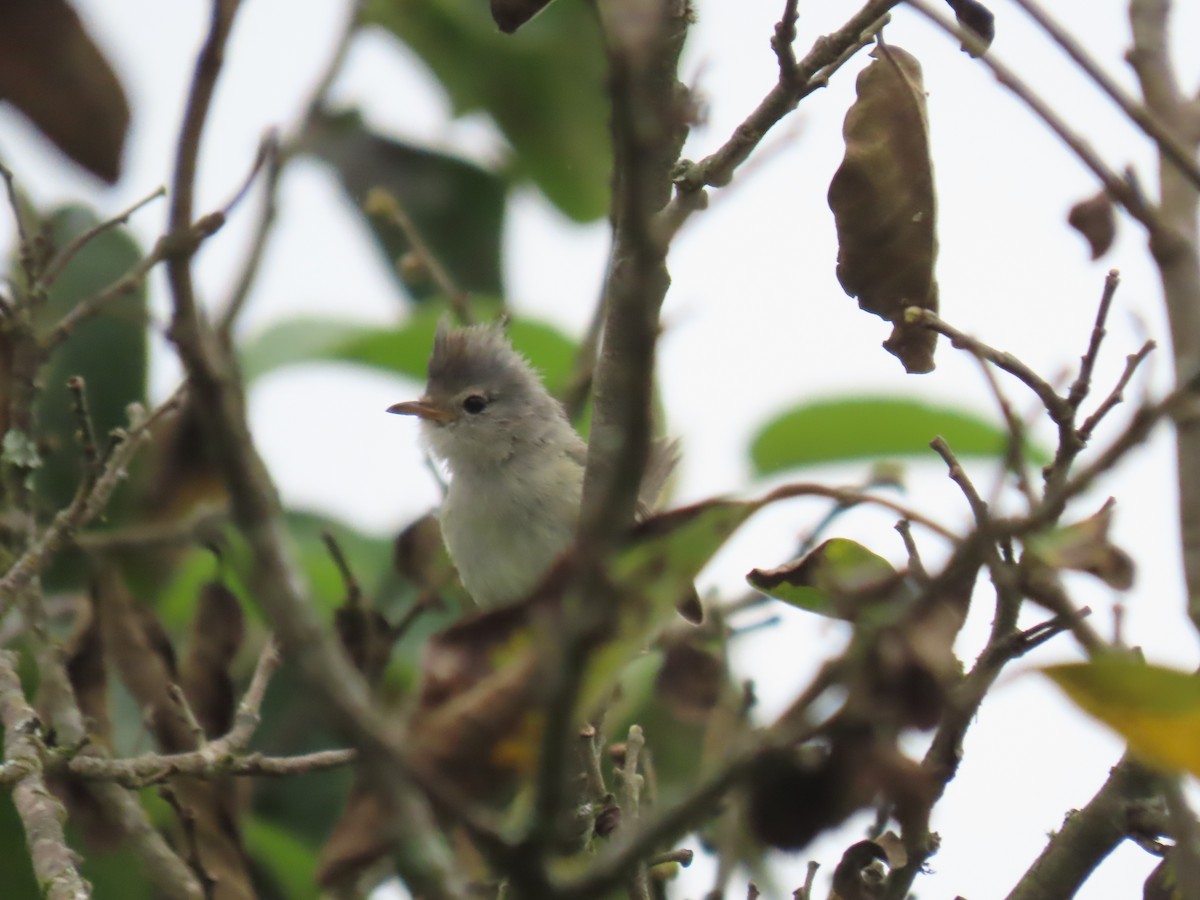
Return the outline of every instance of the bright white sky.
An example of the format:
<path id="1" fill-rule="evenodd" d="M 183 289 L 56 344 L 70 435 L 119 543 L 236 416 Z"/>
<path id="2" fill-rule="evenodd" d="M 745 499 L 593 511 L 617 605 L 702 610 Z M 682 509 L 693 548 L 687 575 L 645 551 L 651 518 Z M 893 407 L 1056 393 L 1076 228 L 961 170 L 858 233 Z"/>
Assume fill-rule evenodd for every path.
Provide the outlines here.
<path id="1" fill-rule="evenodd" d="M 914 378 L 878 346 L 890 329 L 842 294 L 834 276 L 835 234 L 824 193 L 842 155 L 840 128 L 863 57 L 769 136 L 757 162 L 687 226 L 672 252 L 660 375 L 671 431 L 683 437 L 685 453 L 676 501 L 764 490 L 750 479 L 745 453 L 755 429 L 794 402 L 851 391 L 912 395 L 996 414 L 975 364 L 941 344 L 936 373 Z M 1117 247 L 1100 263 L 1089 262 L 1081 239 L 1064 226 L 1066 209 L 1097 188 L 1091 176 L 957 45 L 903 9 L 888 30 L 889 40 L 915 53 L 924 65 L 940 206 L 942 316 L 1048 374 L 1070 373 L 1086 343 L 1105 271 L 1116 266 L 1124 274 L 1096 381 L 1102 394 L 1147 335 L 1167 342 L 1158 284 L 1137 228 L 1123 219 Z M 997 687 L 968 738 L 965 764 L 936 813 L 945 843 L 917 890 L 923 897 L 1003 898 L 1069 809 L 1087 802 L 1121 752 L 1121 743 L 1061 701 L 1046 681 L 1034 675 L 1010 675 Z M 317 365 L 271 374 L 250 397 L 254 434 L 289 503 L 314 506 L 379 533 L 389 533 L 436 503 L 436 490 L 420 459 L 413 424 L 382 413 L 390 403 L 414 396 L 418 385 L 345 367 Z M 135 113 L 123 181 L 109 190 L 67 166 L 15 113 L 0 109 L 0 153 L 33 197 L 42 204 L 82 197 L 112 213 L 169 180 L 173 144 L 195 52 L 207 23 L 208 3 L 80 0 L 78 6 L 125 81 Z M 327 57 L 346 5 L 246 0 L 234 32 L 202 155 L 197 210 L 216 208 L 242 180 L 264 129 L 292 122 Z M 394 321 L 398 308 L 388 274 L 328 171 L 301 161 L 285 176 L 279 224 L 243 326 L 246 334 L 293 315 L 321 313 L 381 324 Z M 1125 636 L 1154 660 L 1194 668 L 1197 641 L 1182 612 L 1169 436 L 1163 431 L 1075 511 L 1081 518 L 1111 494 L 1118 498 L 1115 538 L 1141 563 L 1136 587 L 1123 599 L 1081 577 L 1069 583 L 1109 632 L 1114 601 L 1126 602 Z M 512 202 L 504 240 L 511 306 L 579 334 L 598 291 L 606 249 L 605 229 L 568 223 L 531 190 Z M 715 149 L 771 86 L 777 69 L 768 42 L 783 0 L 697 1 L 699 15 L 682 70 L 708 100 L 709 124 L 694 131 L 686 152 L 695 159 Z M 333 98 L 361 105 L 377 128 L 486 160 L 502 153 L 503 140 L 481 117 L 452 123 L 444 96 L 418 60 L 384 34 L 359 38 Z M 1144 184 L 1156 183 L 1149 147 L 1013 6 L 997 0 L 997 51 L 1083 132 L 1114 168 L 1134 163 Z M 756 678 L 764 717 L 779 709 L 845 637 L 839 627 L 783 609 L 784 625 L 745 640 L 736 656 L 743 672 Z M 782 563 L 823 507 L 794 503 L 765 512 L 722 553 L 703 582 L 734 593 L 748 568 Z M 1122 57 L 1129 38 L 1123 3 L 1113 0 L 1053 5 L 1056 11 L 1119 82 L 1134 87 Z M 248 204 L 198 256 L 198 283 L 210 300 L 223 297 L 241 257 L 250 218 Z M 965 527 L 969 512 L 934 455 L 910 466 L 910 501 L 948 523 Z M 1079 896 L 1093 900 L 1136 895 L 1154 860 L 1126 845 Z M 867 822 L 860 818 L 845 832 L 792 857 L 780 857 L 780 897 L 801 884 L 807 859 L 818 858 L 826 875 Z M 900 562 L 903 553 L 889 517 L 866 512 L 844 517 L 836 531 Z M 857 3 L 801 3 L 799 51 L 842 22 Z M 983 590 L 958 650 L 969 663 L 981 646 L 991 613 Z M 699 860 L 680 882 L 677 897 L 703 895 L 712 869 Z M 165 394 L 179 370 L 161 342 L 154 359 L 155 388 Z M 133 226 L 147 247 L 161 231 L 165 206 L 140 213 Z M 1061 637 L 1013 671 L 1078 655 Z M 803 477 L 846 483 L 862 478 L 865 465 L 806 472 Z M 1178 3 L 1176 35 L 1197 34 L 1200 9 Z M 1196 86 L 1200 66 L 1177 39 L 1185 86 Z M 1149 366 L 1156 391 L 1168 383 L 1169 360 L 1161 350 Z M 945 548 L 919 534 L 928 560 L 936 563 Z M 161 274 L 153 282 L 157 312 L 166 314 Z M 992 484 L 993 467 L 970 466 L 981 485 Z M 1031 400 L 1006 382 L 1021 409 Z M 1101 445 L 1116 431 L 1114 422 L 1097 435 Z"/>

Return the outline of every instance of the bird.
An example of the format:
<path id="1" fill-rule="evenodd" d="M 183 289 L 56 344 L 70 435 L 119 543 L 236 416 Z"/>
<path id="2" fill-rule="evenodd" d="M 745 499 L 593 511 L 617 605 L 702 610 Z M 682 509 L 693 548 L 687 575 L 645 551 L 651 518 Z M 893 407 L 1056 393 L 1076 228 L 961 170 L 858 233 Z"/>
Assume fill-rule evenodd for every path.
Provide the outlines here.
<path id="1" fill-rule="evenodd" d="M 419 400 L 396 403 L 387 412 L 420 418 L 424 446 L 449 472 L 449 482 L 439 515 L 444 543 L 466 591 L 481 608 L 489 609 L 526 598 L 574 539 L 580 511 L 587 446 L 570 421 L 562 404 L 550 394 L 536 369 L 512 345 L 500 323 L 452 326 L 443 319 L 436 328 L 424 394 Z M 639 511 L 643 516 L 652 508 L 679 456 L 677 441 L 655 441 L 639 493 Z M 694 596 L 681 602 L 681 612 L 692 619 L 700 617 L 699 602 Z"/>

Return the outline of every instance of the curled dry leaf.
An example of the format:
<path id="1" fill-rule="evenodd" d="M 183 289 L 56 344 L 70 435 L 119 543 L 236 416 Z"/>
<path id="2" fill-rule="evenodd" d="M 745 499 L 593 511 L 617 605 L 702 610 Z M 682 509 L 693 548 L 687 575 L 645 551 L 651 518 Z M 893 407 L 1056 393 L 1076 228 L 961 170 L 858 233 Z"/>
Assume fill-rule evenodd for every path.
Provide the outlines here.
<path id="1" fill-rule="evenodd" d="M 748 583 L 757 590 L 798 608 L 849 621 L 857 621 L 863 612 L 888 601 L 894 595 L 905 575 L 896 571 L 886 560 L 854 541 L 842 538 L 834 538 L 824 542 L 802 558 L 774 569 L 753 569 L 747 576 Z"/>
<path id="2" fill-rule="evenodd" d="M 852 845 L 845 851 L 834 872 L 832 880 L 832 889 L 840 900 L 875 900 L 883 896 L 889 869 L 887 853 L 879 844 L 871 840 L 863 840 Z"/>
<path id="3" fill-rule="evenodd" d="M 214 581 L 206 584 L 200 589 L 188 650 L 181 666 L 181 685 L 196 718 L 209 738 L 215 738 L 227 732 L 232 725 L 235 706 L 235 694 L 230 668 L 243 642 L 245 629 L 243 612 L 237 596 L 225 585 Z"/>
<path id="4" fill-rule="evenodd" d="M 1111 543 L 1108 538 L 1115 502 L 1111 497 L 1096 514 L 1080 522 L 1033 536 L 1027 542 L 1027 549 L 1037 560 L 1053 568 L 1062 568 L 1089 573 L 1100 579 L 1110 587 L 1119 590 L 1127 590 L 1132 586 L 1135 573 L 1134 561 L 1127 553 Z"/>
<path id="5" fill-rule="evenodd" d="M 935 197 L 924 90 L 920 65 L 914 56 L 894 45 L 880 45 L 872 54 L 874 61 L 857 77 L 857 99 L 848 112 L 844 124 L 845 156 L 829 187 L 828 201 L 835 218 L 839 245 L 837 276 L 847 294 L 858 299 L 860 307 L 894 323 L 894 329 L 884 347 L 899 358 L 909 373 L 932 372 L 936 335 L 930 330 L 905 323 L 904 309 L 915 306 L 937 311 L 937 285 L 933 275 L 937 249 Z"/>
<path id="6" fill-rule="evenodd" d="M 97 605 L 89 601 L 80 608 L 74 630 L 65 647 L 65 665 L 68 677 L 86 724 L 90 744 L 112 750 L 111 718 L 108 706 L 108 679 L 104 656 L 105 651 Z M 121 844 L 125 831 L 113 818 L 112 810 L 96 798 L 88 786 L 70 778 L 51 778 L 48 785 L 67 807 L 69 820 L 81 836 L 89 850 L 100 852 L 115 850 Z M 46 721 L 50 721 L 47 698 L 39 697 L 39 711 Z"/>
<path id="7" fill-rule="evenodd" d="M 728 678 L 725 665 L 719 654 L 687 640 L 670 641 L 666 648 L 662 665 L 655 679 L 655 692 L 664 705 L 681 721 L 692 723 L 704 723 L 720 699 L 722 690 Z"/>
<path id="8" fill-rule="evenodd" d="M 0 4 L 0 99 L 10 102 L 71 159 L 110 184 L 120 176 L 122 150 L 131 114 L 125 94 L 111 66 L 89 36 L 75 11 L 63 0 L 13 0 Z"/>
<path id="9" fill-rule="evenodd" d="M 995 36 L 995 16 L 986 6 L 976 0 L 946 0 L 953 10 L 961 27 L 973 33 L 984 45 L 985 50 L 991 46 Z M 963 50 L 973 57 L 979 56 L 972 49 L 964 45 Z"/>
<path id="10" fill-rule="evenodd" d="M 125 685 L 143 710 L 161 751 L 180 752 L 195 749 L 198 738 L 191 730 L 169 689 L 178 680 L 174 652 L 161 625 L 149 610 L 139 607 L 112 565 L 97 564 L 94 576 L 105 644 Z M 203 780 L 179 777 L 168 780 L 179 809 L 190 821 L 180 826 L 191 834 L 180 839 L 194 842 L 195 854 L 202 860 L 206 874 L 220 887 L 215 896 L 221 900 L 252 900 L 255 896 L 250 875 L 250 868 L 237 823 L 237 796 L 230 779 Z M 228 598 L 212 595 L 208 602 L 209 611 L 228 609 Z M 228 633 L 213 642 L 227 655 L 230 643 Z"/>
<path id="11" fill-rule="evenodd" d="M 1087 240 L 1091 253 L 1091 257 L 1094 261 L 1107 253 L 1115 240 L 1116 228 L 1116 218 L 1114 206 L 1111 198 L 1106 191 L 1102 190 L 1095 195 L 1072 206 L 1067 216 L 1068 224 L 1077 231 Z"/>
<path id="12" fill-rule="evenodd" d="M 493 19 L 502 32 L 513 33 L 549 5 L 552 0 L 491 0 L 490 6 Z"/>

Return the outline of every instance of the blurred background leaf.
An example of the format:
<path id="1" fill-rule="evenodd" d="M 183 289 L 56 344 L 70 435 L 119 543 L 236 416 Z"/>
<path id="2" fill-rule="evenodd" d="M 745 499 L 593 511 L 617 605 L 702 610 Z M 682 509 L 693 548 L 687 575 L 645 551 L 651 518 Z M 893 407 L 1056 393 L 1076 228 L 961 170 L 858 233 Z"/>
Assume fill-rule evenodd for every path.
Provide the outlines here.
<path id="1" fill-rule="evenodd" d="M 65 0 L 11 0 L 0 4 L 0 99 L 11 103 L 66 155 L 104 181 L 114 183 L 120 175 L 122 152 L 131 114 L 124 90 L 111 66 L 92 40 L 76 12 Z"/>
<path id="2" fill-rule="evenodd" d="M 604 89 L 604 54 L 594 13 L 586 3 L 555 3 L 510 37 L 498 32 L 485 3 L 474 0 L 370 0 L 364 8 L 364 21 L 385 28 L 409 46 L 422 58 L 445 88 L 458 115 L 480 110 L 489 114 L 512 145 L 511 169 L 517 178 L 530 178 L 561 211 L 576 221 L 590 221 L 607 214 L 611 165 L 607 101 Z"/>
<path id="3" fill-rule="evenodd" d="M 240 353 L 244 377 L 250 382 L 273 370 L 284 366 L 319 361 L 334 361 L 354 363 L 424 382 L 436 324 L 442 313 L 435 309 L 414 314 L 401 326 L 384 328 L 351 325 L 332 318 L 313 318 L 295 319 L 275 324 L 242 345 Z M 540 371 L 552 393 L 562 387 L 569 376 L 577 353 L 576 343 L 552 326 L 532 319 L 513 318 L 506 327 L 514 345 Z"/>
<path id="4" fill-rule="evenodd" d="M 355 111 L 332 114 L 316 114 L 298 143 L 299 148 L 324 160 L 333 167 L 352 202 L 359 209 L 402 288 L 414 299 L 427 299 L 436 293 L 435 285 L 423 272 L 411 272 L 398 264 L 411 246 L 399 228 L 383 217 L 367 215 L 362 208 L 368 192 L 374 187 L 384 187 L 407 213 L 419 233 L 463 291 L 496 295 L 502 294 L 500 252 L 508 184 L 498 175 L 460 158 L 391 140 L 369 131 Z"/>
<path id="5" fill-rule="evenodd" d="M 967 411 L 901 398 L 854 396 L 817 401 L 800 405 L 777 417 L 759 430 L 752 443 L 751 458 L 755 473 L 760 476 L 769 475 L 791 468 L 883 456 L 923 455 L 929 452 L 929 442 L 940 434 L 959 456 L 1002 456 L 1009 436 L 1003 428 Z M 1035 448 L 1027 448 L 1035 459 L 1045 459 L 1045 454 Z"/>

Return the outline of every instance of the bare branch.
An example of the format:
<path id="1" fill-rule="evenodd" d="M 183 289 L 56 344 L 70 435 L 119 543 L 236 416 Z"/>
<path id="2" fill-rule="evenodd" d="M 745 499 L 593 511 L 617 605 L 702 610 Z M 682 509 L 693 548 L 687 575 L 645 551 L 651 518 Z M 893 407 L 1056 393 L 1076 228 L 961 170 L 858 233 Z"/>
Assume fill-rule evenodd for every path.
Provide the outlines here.
<path id="1" fill-rule="evenodd" d="M 1090 438 L 1098 425 L 1109 412 L 1124 399 L 1123 393 L 1139 366 L 1156 347 L 1156 343 L 1150 339 L 1138 351 L 1127 356 L 1125 368 L 1113 389 L 1092 415 L 1088 417 L 1078 430 L 1079 438 L 1086 443 Z"/>
<path id="2" fill-rule="evenodd" d="M 136 418 L 104 462 L 102 469 L 96 477 L 83 479 L 71 503 L 57 514 L 39 537 L 25 551 L 0 579 L 0 618 L 12 604 L 70 539 L 74 532 L 85 525 L 101 512 L 119 483 L 123 480 L 132 458 L 148 438 L 148 429 L 165 411 L 176 408 L 182 393 L 178 391 L 150 415 Z"/>
<path id="3" fill-rule="evenodd" d="M 1200 189 L 1200 170 L 1195 163 L 1194 150 L 1190 151 L 1168 130 L 1174 125 L 1168 125 L 1127 93 L 1102 69 L 1080 44 L 1039 5 L 1031 0 L 1014 0 L 1060 47 L 1122 111 L 1130 120 L 1158 145 L 1159 151 L 1173 163 L 1196 187 Z M 1176 119 L 1164 120 L 1173 123 Z"/>
<path id="4" fill-rule="evenodd" d="M 364 209 L 368 214 L 385 218 L 400 230 L 409 244 L 412 252 L 430 275 L 446 299 L 447 303 L 459 325 L 468 325 L 473 322 L 468 293 L 457 284 L 448 270 L 423 236 L 416 224 L 393 194 L 385 189 L 376 187 L 369 192 L 364 203 Z"/>
<path id="5" fill-rule="evenodd" d="M 26 701 L 16 671 L 16 655 L 8 651 L 0 651 L 0 719 L 4 726 L 4 747 L 5 769 L 11 773 L 13 803 L 22 822 L 33 868 L 43 895 L 51 900 L 87 900 L 91 892 L 76 868 L 75 855 L 67 844 L 62 824 L 66 814 L 62 805 L 45 785 L 42 761 L 42 747 L 38 718 Z"/>
<path id="6" fill-rule="evenodd" d="M 350 749 L 335 749 L 288 757 L 270 757 L 257 753 L 242 755 L 214 755 L 210 744 L 202 749 L 180 754 L 152 754 L 124 759 L 110 759 L 85 755 L 75 756 L 59 765 L 51 765 L 51 771 L 63 773 L 82 780 L 113 782 L 127 788 L 138 789 L 160 783 L 173 776 L 181 775 L 208 778 L 227 776 L 250 777 L 287 777 L 350 765 L 358 758 L 357 752 Z M 8 773 L 0 771 L 0 782 L 8 780 Z"/>
<path id="7" fill-rule="evenodd" d="M 1101 345 L 1106 335 L 1106 323 L 1114 296 L 1120 281 L 1119 270 L 1113 269 L 1108 272 L 1097 312 L 1089 345 L 1081 360 L 1079 374 L 1068 391 L 1067 402 L 1077 410 L 1090 391 L 1092 376 Z"/>
<path id="8" fill-rule="evenodd" d="M 126 224 L 134 213 L 151 202 L 166 195 L 166 186 L 161 186 L 153 192 L 112 218 L 99 223 L 76 237 L 48 263 L 39 281 L 39 287 L 43 290 L 48 290 L 54 283 L 68 264 L 81 249 L 101 234 L 120 225 Z"/>
<path id="9" fill-rule="evenodd" d="M 969 30 L 963 28 L 936 10 L 924 0 L 906 0 L 907 5 L 956 38 L 984 65 L 991 70 L 999 82 L 1013 93 L 1060 138 L 1082 163 L 1095 174 L 1109 194 L 1153 235 L 1167 235 L 1164 224 L 1156 209 L 1148 205 L 1136 189 L 1107 165 L 1084 138 L 1075 131 L 1032 89 L 1006 65 L 995 58 L 978 36 Z"/>

